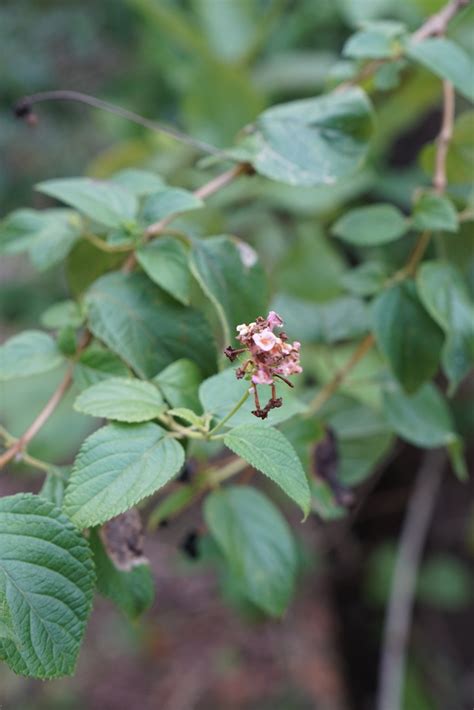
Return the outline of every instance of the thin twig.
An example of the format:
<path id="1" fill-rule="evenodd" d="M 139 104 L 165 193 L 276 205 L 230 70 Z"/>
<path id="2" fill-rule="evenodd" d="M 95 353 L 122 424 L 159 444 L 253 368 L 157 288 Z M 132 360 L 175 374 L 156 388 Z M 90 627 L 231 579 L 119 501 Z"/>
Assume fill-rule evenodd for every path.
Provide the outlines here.
<path id="1" fill-rule="evenodd" d="M 55 90 L 42 92 L 23 97 L 14 105 L 14 112 L 19 118 L 31 116 L 32 106 L 38 103 L 48 101 L 74 101 L 112 113 L 118 116 L 155 132 L 167 135 L 202 152 L 215 155 L 221 152 L 218 148 L 199 140 L 193 138 L 170 126 L 146 118 L 129 110 L 84 93 L 70 90 Z"/>
<path id="2" fill-rule="evenodd" d="M 401 534 L 393 576 L 393 581 L 385 619 L 380 666 L 379 685 L 376 710 L 400 710 L 401 706 L 406 652 L 409 638 L 418 570 L 422 556 L 422 552 L 432 516 L 446 461 L 446 455 L 441 450 L 427 452 L 416 478 L 415 487 L 410 499 Z"/>
<path id="3" fill-rule="evenodd" d="M 441 129 L 437 139 L 437 145 L 435 161 L 435 170 L 433 180 L 433 185 L 436 191 L 441 194 L 445 191 L 447 184 L 446 163 L 449 145 L 453 135 L 453 130 L 455 114 L 455 94 L 453 86 L 450 82 L 445 80 L 443 83 L 443 112 Z"/>
<path id="4" fill-rule="evenodd" d="M 452 0 L 437 13 L 430 17 L 412 36 L 412 41 L 419 42 L 431 36 L 441 35 L 445 33 L 450 22 L 461 10 L 469 5 L 472 0 Z"/>

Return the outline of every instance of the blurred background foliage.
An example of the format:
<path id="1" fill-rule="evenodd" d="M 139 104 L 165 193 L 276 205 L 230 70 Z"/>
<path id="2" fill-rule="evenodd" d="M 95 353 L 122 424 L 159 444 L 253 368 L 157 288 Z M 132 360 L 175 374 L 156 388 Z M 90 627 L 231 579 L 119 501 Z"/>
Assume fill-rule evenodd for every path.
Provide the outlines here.
<path id="1" fill-rule="evenodd" d="M 171 183 L 193 188 L 205 181 L 207 173 L 196 167 L 197 152 L 165 136 L 150 133 L 117 117 L 74 103 L 49 103 L 38 107 L 39 125 L 30 128 L 15 120 L 9 107 L 23 95 L 60 87 L 96 95 L 143 115 L 175 126 L 220 148 L 231 145 L 236 134 L 268 105 L 323 92 L 354 70 L 340 55 L 343 43 L 363 19 L 397 18 L 414 29 L 444 4 L 442 0 L 130 0 L 104 0 L 86 3 L 78 0 L 3 0 L 0 9 L 0 216 L 23 205 L 42 207 L 45 199 L 31 189 L 38 180 L 84 174 L 101 177 L 130 166 L 159 171 Z M 295 328 L 312 328 L 302 304 L 321 303 L 352 290 L 348 268 L 362 261 L 358 248 L 335 245 L 328 228 L 347 206 L 384 199 L 408 210 L 415 187 L 429 183 L 429 148 L 420 163 L 419 150 L 435 138 L 440 122 L 440 81 L 414 65 L 400 75 L 379 73 L 369 86 L 376 109 L 377 127 L 369 162 L 359 174 L 333 187 L 293 188 L 257 178 L 233 185 L 214 198 L 211 206 L 196 213 L 186 225 L 203 234 L 235 233 L 255 246 L 273 281 L 284 294 L 281 309 L 294 315 Z M 0 307 L 3 317 L 2 338 L 21 328 L 37 325 L 41 313 L 58 298 L 69 296 L 63 269 L 55 267 L 43 273 L 33 270 L 25 257 L 4 257 L 0 266 Z M 464 610 L 472 597 L 472 580 L 463 561 L 473 543 L 472 513 L 455 498 L 450 510 L 461 540 L 461 554 L 450 536 L 432 558 L 427 559 L 420 582 L 419 601 L 446 610 Z M 367 422 L 363 447 L 349 425 L 361 421 L 361 406 L 371 403 L 379 390 L 366 385 L 381 366 L 375 355 L 364 361 L 338 397 L 350 396 L 357 400 L 351 422 L 338 421 L 338 398 L 331 403 L 336 430 L 339 422 L 342 446 L 346 448 L 344 482 L 352 484 L 364 479 L 394 440 L 372 420 Z M 371 554 L 361 586 L 361 606 L 352 612 L 361 615 L 385 602 L 398 520 L 396 515 L 371 538 L 374 526 L 363 522 L 361 535 Z M 89 420 L 71 411 L 71 394 L 34 442 L 32 453 L 48 459 L 53 440 L 55 461 L 66 462 L 89 429 Z M 51 375 L 22 380 L 0 390 L 1 402 L 9 404 L 5 419 L 10 431 L 19 435 L 63 375 L 57 371 Z M 474 252 L 472 248 L 472 223 L 467 222 L 458 235 L 450 236 L 448 256 L 463 270 L 474 295 Z M 316 346 L 307 356 L 306 370 L 310 377 L 325 379 L 347 356 L 347 345 L 334 347 Z M 411 246 L 408 237 L 382 248 L 364 249 L 364 257 L 390 272 L 403 264 Z M 438 708 L 414 662 L 410 667 L 406 710 Z M 22 709 L 47 707 L 76 708 L 66 682 L 57 684 L 58 691 L 47 691 L 32 701 L 20 693 Z M 473 6 L 450 26 L 451 35 L 473 56 Z M 139 656 L 140 634 L 121 624 L 111 632 L 113 642 Z M 455 405 L 460 429 L 469 436 L 474 428 L 470 398 L 462 393 Z M 463 669 L 465 651 L 462 643 L 442 672 Z M 447 681 L 441 685 L 446 697 L 462 703 L 465 697 Z M 281 708 L 314 707 L 292 698 Z M 17 692 L 19 684 L 10 677 L 0 679 Z M 116 707 L 94 697 L 92 707 Z M 370 680 L 364 690 L 353 683 L 355 695 L 370 692 Z M 434 247 L 443 252 L 443 236 Z M 360 311 L 360 329 L 364 330 L 364 313 Z M 458 100 L 459 111 L 467 107 L 463 99 Z M 450 196 L 457 196 L 454 178 Z M 349 594 L 344 585 L 339 597 Z"/>

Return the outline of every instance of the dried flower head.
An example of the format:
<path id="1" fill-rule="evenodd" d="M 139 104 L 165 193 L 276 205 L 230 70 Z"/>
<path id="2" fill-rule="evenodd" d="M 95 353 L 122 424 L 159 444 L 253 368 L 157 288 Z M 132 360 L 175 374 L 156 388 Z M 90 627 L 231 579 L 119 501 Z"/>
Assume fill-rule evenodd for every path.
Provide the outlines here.
<path id="1" fill-rule="evenodd" d="M 258 317 L 255 322 L 247 324 L 241 324 L 236 327 L 237 333 L 236 339 L 240 341 L 242 347 L 237 349 L 229 346 L 224 350 L 225 355 L 233 362 L 240 354 L 246 354 L 246 358 L 236 371 L 237 379 L 245 378 L 250 380 L 252 384 L 251 390 L 254 394 L 256 408 L 252 413 L 263 420 L 271 409 L 282 406 L 282 399 L 276 397 L 275 378 L 282 380 L 291 387 L 293 386 L 286 378 L 291 375 L 302 373 L 300 362 L 300 344 L 297 340 L 290 344 L 284 331 L 276 334 L 273 329 L 283 327 L 283 321 L 277 313 L 271 310 L 266 318 Z M 257 385 L 271 385 L 271 398 L 265 407 L 261 407 L 257 390 Z"/>

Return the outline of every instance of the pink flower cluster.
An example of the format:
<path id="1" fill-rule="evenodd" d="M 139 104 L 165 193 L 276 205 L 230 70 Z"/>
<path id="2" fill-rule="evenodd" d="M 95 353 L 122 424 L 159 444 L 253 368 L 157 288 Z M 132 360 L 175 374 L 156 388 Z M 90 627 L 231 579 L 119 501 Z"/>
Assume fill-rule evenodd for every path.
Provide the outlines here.
<path id="1" fill-rule="evenodd" d="M 275 377 L 284 381 L 290 386 L 294 386 L 286 378 L 291 375 L 302 373 L 300 362 L 300 344 L 297 340 L 289 344 L 287 336 L 284 332 L 274 333 L 275 328 L 280 328 L 283 324 L 281 317 L 271 310 L 266 318 L 258 317 L 254 323 L 237 325 L 237 337 L 243 347 L 237 350 L 229 346 L 224 352 L 232 362 L 240 353 L 245 353 L 249 356 L 237 370 L 236 375 L 239 379 L 249 375 L 251 379 L 255 397 L 256 409 L 253 413 L 260 418 L 265 418 L 270 409 L 281 406 L 281 398 L 276 398 L 275 389 Z M 260 408 L 256 385 L 268 385 L 272 386 L 272 397 L 264 409 Z"/>

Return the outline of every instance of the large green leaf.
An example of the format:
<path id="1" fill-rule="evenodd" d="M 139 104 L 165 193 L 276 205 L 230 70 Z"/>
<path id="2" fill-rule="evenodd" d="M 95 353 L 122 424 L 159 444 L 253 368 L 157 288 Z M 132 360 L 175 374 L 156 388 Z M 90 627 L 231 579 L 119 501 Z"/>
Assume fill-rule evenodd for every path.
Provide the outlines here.
<path id="1" fill-rule="evenodd" d="M 184 461 L 184 452 L 182 446 L 175 440 L 167 437 L 165 431 L 158 425 L 151 423 L 133 425 L 111 424 L 100 429 L 86 439 L 76 458 L 66 491 L 64 506 L 65 511 L 78 527 L 85 528 L 101 524 L 125 511 L 166 484 L 169 480 L 179 472 Z"/>
<path id="2" fill-rule="evenodd" d="M 441 78 L 450 81 L 459 93 L 471 101 L 474 101 L 474 84 L 473 80 L 474 70 L 474 63 L 468 54 L 458 45 L 449 39 L 441 37 L 428 38 L 420 42 L 413 42 L 407 46 L 406 52 L 409 58 L 416 61 Z"/>
<path id="3" fill-rule="evenodd" d="M 148 421 L 155 418 L 164 411 L 165 407 L 163 399 L 157 387 L 150 383 L 130 378 L 118 378 L 114 377 L 95 384 L 83 391 L 75 400 L 74 407 L 77 411 L 94 416 L 129 423 Z"/>
<path id="4" fill-rule="evenodd" d="M 474 364 L 474 306 L 471 302 L 467 288 L 460 273 L 452 264 L 442 261 L 433 261 L 422 264 L 417 277 L 418 292 L 425 307 L 432 317 L 441 327 L 445 331 L 447 338 L 443 351 L 442 359 L 444 370 L 455 387 L 460 382 Z"/>
<path id="5" fill-rule="evenodd" d="M 249 160 L 257 172 L 276 181 L 299 186 L 331 185 L 344 176 L 355 172 L 361 165 L 366 155 L 372 127 L 372 111 L 370 103 L 364 92 L 358 88 L 352 88 L 346 91 L 292 102 L 267 109 L 257 119 L 254 133 L 242 143 L 242 157 Z"/>
<path id="6" fill-rule="evenodd" d="M 414 395 L 407 395 L 392 381 L 383 388 L 383 412 L 391 428 L 404 439 L 418 446 L 429 448 L 452 444 L 457 439 L 451 414 L 443 397 L 433 384 L 429 383 L 425 384 Z"/>
<path id="7" fill-rule="evenodd" d="M 0 656 L 16 673 L 44 679 L 70 675 L 74 672 L 78 652 L 91 606 L 94 582 L 94 572 L 89 545 L 83 536 L 55 506 L 41 497 L 28 494 L 0 498 Z"/>
<path id="8" fill-rule="evenodd" d="M 38 269 L 46 269 L 62 261 L 67 255 L 79 237 L 79 221 L 77 217 L 72 211 L 64 209 L 51 209 L 39 211 L 28 209 L 14 211 L 0 225 L 0 253 L 14 254 L 27 251 L 34 266 Z"/>
<path id="9" fill-rule="evenodd" d="M 177 359 L 184 357 L 195 361 L 207 375 L 215 369 L 215 352 L 213 339 L 207 322 L 201 314 L 193 309 L 184 307 L 171 300 L 143 274 L 112 273 L 102 277 L 93 284 L 86 297 L 90 330 L 112 350 L 122 357 L 142 378 L 149 378 Z"/>
<path id="10" fill-rule="evenodd" d="M 241 589 L 245 596 L 257 606 L 272 616 L 281 616 L 285 610 L 293 593 L 297 564 L 296 549 L 288 526 L 279 512 L 263 494 L 247 486 L 239 486 L 213 492 L 206 500 L 204 508 L 205 519 L 212 535 L 217 542 L 229 565 L 231 572 L 240 583 Z"/>
<path id="11" fill-rule="evenodd" d="M 143 246 L 136 250 L 137 259 L 149 278 L 170 294 L 181 303 L 188 306 L 190 297 L 191 277 L 188 262 L 188 256 L 185 246 L 175 238 L 163 236 Z"/>
<path id="12" fill-rule="evenodd" d="M 138 207 L 138 202 L 135 195 L 119 185 L 114 183 L 86 178 L 66 178 L 42 182 L 36 185 L 36 189 L 69 205 L 93 220 L 109 228 L 115 228 L 134 221 Z"/>
<path id="13" fill-rule="evenodd" d="M 199 395 L 204 412 L 212 414 L 218 420 L 226 416 L 240 400 L 249 386 L 249 381 L 236 379 L 235 369 L 231 367 L 209 378 L 202 383 L 199 389 Z M 271 409 L 263 423 L 265 425 L 276 425 L 290 418 L 296 414 L 305 411 L 305 405 L 298 400 L 286 384 L 279 382 L 276 386 L 277 396 L 283 398 L 283 405 L 279 408 Z M 250 424 L 255 422 L 255 416 L 251 413 L 255 408 L 255 402 L 251 396 L 228 421 L 228 427 L 237 426 L 241 424 Z M 262 403 L 265 403 L 263 392 L 266 388 L 270 397 L 270 389 L 263 386 L 259 388 Z"/>
<path id="14" fill-rule="evenodd" d="M 395 207 L 389 204 L 378 204 L 373 206 L 357 208 L 348 212 L 336 222 L 332 229 L 333 233 L 340 238 L 349 243 L 361 246 L 370 246 L 394 241 L 404 235 L 408 229 L 408 223 L 403 214 Z"/>
<path id="15" fill-rule="evenodd" d="M 120 570 L 115 566 L 107 554 L 96 528 L 91 533 L 91 546 L 94 556 L 97 580 L 97 590 L 104 596 L 110 599 L 130 618 L 134 619 L 142 615 L 153 603 L 155 592 L 153 576 L 149 565 L 145 562 L 138 564 L 129 571 Z"/>
<path id="16" fill-rule="evenodd" d="M 243 242 L 228 236 L 217 236 L 202 240 L 193 240 L 191 256 L 191 269 L 204 292 L 211 300 L 218 314 L 222 327 L 224 340 L 230 344 L 233 340 L 236 325 L 254 320 L 258 316 L 265 316 L 268 302 L 268 289 L 266 276 L 253 249 Z"/>
<path id="17" fill-rule="evenodd" d="M 12 337 L 0 347 L 0 381 L 4 381 L 39 374 L 58 367 L 65 359 L 51 336 L 41 331 L 29 330 Z"/>
<path id="18" fill-rule="evenodd" d="M 437 324 L 430 317 L 418 299 L 415 286 L 412 282 L 404 282 L 381 293 L 373 303 L 373 328 L 377 343 L 388 360 L 392 370 L 407 392 L 413 392 L 424 382 L 432 378 L 438 367 L 443 341 L 442 332 Z"/>
<path id="19" fill-rule="evenodd" d="M 310 492 L 306 476 L 296 452 L 282 433 L 272 427 L 267 427 L 256 421 L 254 425 L 244 424 L 226 433 L 224 440 L 226 446 L 252 466 L 266 475 L 281 487 L 286 494 L 300 506 L 306 517 L 310 507 Z"/>

